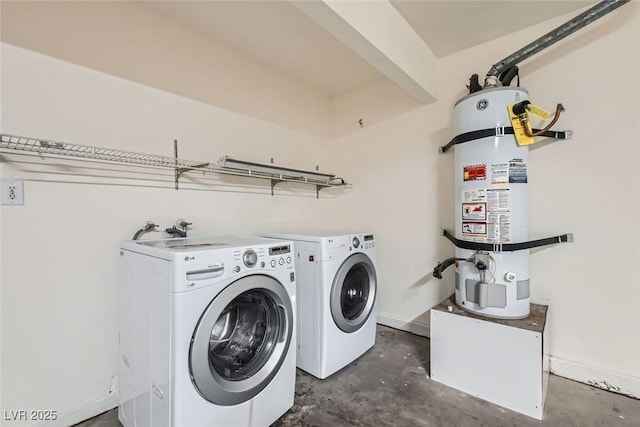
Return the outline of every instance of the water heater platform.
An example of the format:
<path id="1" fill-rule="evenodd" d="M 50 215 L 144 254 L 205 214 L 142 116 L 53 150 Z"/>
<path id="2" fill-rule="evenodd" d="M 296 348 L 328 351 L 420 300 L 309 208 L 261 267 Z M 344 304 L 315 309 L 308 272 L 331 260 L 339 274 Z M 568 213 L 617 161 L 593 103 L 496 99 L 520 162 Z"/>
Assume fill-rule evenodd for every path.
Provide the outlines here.
<path id="1" fill-rule="evenodd" d="M 452 296 L 431 310 L 430 339 L 431 379 L 503 407 L 542 420 L 549 370 L 549 362 L 544 333 L 547 323 L 548 305 L 531 304 L 529 317 L 522 319 L 496 319 L 479 316 L 459 308 Z"/>

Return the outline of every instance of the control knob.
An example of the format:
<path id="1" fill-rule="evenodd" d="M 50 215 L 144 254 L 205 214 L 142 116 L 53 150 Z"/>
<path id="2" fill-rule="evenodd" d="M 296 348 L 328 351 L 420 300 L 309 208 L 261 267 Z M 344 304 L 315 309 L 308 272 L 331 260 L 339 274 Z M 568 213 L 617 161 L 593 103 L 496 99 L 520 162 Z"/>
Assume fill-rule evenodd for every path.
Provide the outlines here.
<path id="1" fill-rule="evenodd" d="M 246 267 L 251 268 L 255 266 L 257 262 L 257 255 L 255 251 L 251 250 L 247 250 L 243 255 L 243 263 L 244 263 Z"/>
<path id="2" fill-rule="evenodd" d="M 357 249 L 360 245 L 360 242 L 358 238 L 357 237 L 353 237 L 352 242 L 352 246 Z"/>

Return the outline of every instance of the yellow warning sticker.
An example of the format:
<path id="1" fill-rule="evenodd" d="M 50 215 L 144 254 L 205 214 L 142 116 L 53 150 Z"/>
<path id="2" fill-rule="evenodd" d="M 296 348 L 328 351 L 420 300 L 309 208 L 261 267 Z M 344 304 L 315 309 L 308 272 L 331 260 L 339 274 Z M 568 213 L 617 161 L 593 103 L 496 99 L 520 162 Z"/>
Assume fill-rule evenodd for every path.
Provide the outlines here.
<path id="1" fill-rule="evenodd" d="M 547 111 L 540 107 L 536 106 L 532 104 L 528 104 L 526 108 L 528 112 L 545 121 L 547 121 L 551 116 L 551 112 Z"/>
<path id="2" fill-rule="evenodd" d="M 507 107 L 511 123 L 514 130 L 514 134 L 516 141 L 519 146 L 524 146 L 533 144 L 535 142 L 534 137 L 528 136 L 525 132 L 523 125 L 518 116 L 513 113 L 512 108 L 513 104 L 509 104 Z M 527 120 L 526 124 L 530 134 L 531 132 L 530 123 Z"/>

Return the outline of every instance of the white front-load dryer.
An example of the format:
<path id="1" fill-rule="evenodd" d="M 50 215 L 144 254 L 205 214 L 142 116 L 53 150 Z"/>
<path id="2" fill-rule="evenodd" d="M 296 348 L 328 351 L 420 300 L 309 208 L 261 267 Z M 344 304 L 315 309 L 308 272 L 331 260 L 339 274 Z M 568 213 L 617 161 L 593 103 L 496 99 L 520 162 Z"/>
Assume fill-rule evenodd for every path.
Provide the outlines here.
<path id="1" fill-rule="evenodd" d="M 375 241 L 373 233 L 341 233 L 322 231 L 295 233 L 269 233 L 265 237 L 295 241 L 295 253 L 297 292 L 297 366 L 322 380 L 346 366 L 358 358 L 375 344 L 377 316 L 377 277 L 375 259 Z"/>
<path id="2" fill-rule="evenodd" d="M 122 242 L 121 247 L 121 368 L 119 420 L 126 427 L 267 427 L 293 406 L 295 386 L 296 298 L 293 242 L 255 238 L 217 237 Z"/>

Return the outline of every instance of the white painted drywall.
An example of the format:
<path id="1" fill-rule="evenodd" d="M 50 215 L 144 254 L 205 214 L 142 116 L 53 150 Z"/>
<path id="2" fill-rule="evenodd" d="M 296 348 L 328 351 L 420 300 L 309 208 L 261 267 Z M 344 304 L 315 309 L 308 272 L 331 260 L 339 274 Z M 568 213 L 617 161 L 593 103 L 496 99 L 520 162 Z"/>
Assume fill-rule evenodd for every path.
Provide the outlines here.
<path id="1" fill-rule="evenodd" d="M 161 15 L 137 2 L 123 1 L 96 1 L 82 2 L 50 1 L 42 2 L 2 1 L 2 41 L 32 50 L 197 100 L 292 128 L 326 136 L 329 120 L 329 95 L 311 85 L 295 80 L 171 19 Z"/>
<path id="2" fill-rule="evenodd" d="M 635 82 L 640 74 L 640 4 L 633 2 L 521 65 L 521 81 L 534 103 L 552 110 L 559 101 L 567 108 L 555 128 L 574 129 L 574 139 L 534 149 L 530 157 L 530 238 L 546 237 L 572 231 L 576 242 L 535 251 L 531 257 L 532 301 L 550 305 L 549 335 L 553 371 L 559 374 L 640 397 L 640 282 L 633 269 L 640 256 L 640 230 L 634 226 L 640 216 L 640 149 L 639 138 L 640 88 Z M 570 14 L 439 60 L 439 101 L 367 127 L 369 116 L 391 107 L 363 101 L 361 94 L 344 95 L 334 111 L 334 127 L 353 126 L 350 134 L 335 141 L 335 157 L 357 185 L 355 190 L 336 200 L 345 222 L 359 221 L 378 234 L 381 322 L 414 331 L 428 330 L 427 310 L 452 291 L 453 268 L 441 282 L 431 277 L 431 270 L 438 261 L 453 255 L 453 246 L 438 234 L 441 227 L 453 228 L 454 187 L 453 152 L 438 156 L 437 148 L 451 140 L 453 103 L 466 93 L 464 86 L 472 72 L 483 76 L 492 64 L 574 16 Z M 356 118 L 361 117 L 366 127 L 358 130 Z"/>
<path id="3" fill-rule="evenodd" d="M 323 1 L 294 1 L 294 5 L 365 60 L 379 71 L 405 90 L 419 102 L 426 104 L 434 101 L 437 97 L 436 57 L 431 50 L 399 13 L 396 8 L 386 1 L 368 2 Z"/>
<path id="4" fill-rule="evenodd" d="M 50 167 L 56 160 L 33 158 L 27 163 L 3 162 L 2 178 L 25 179 L 25 206 L 2 206 L 2 301 L 2 409 L 57 409 L 60 426 L 79 421 L 78 417 L 96 415 L 87 411 L 105 410 L 117 405 L 112 382 L 118 371 L 118 241 L 129 239 L 145 220 L 152 220 L 165 228 L 181 217 L 193 222 L 192 235 L 250 234 L 332 220 L 323 213 L 336 195 L 329 190 L 317 201 L 314 187 L 280 184 L 272 198 L 268 182 L 223 178 L 211 187 L 193 184 L 194 190 L 174 191 L 171 172 L 157 178 L 137 172 L 123 174 L 128 180 L 99 177 L 113 172 L 106 165 L 82 170 L 90 176 L 76 176 L 76 169 Z M 278 165 L 331 172 L 332 160 L 327 156 L 324 139 L 217 108 L 9 45 L 2 44 L 3 132 L 168 156 L 173 156 L 173 138 L 179 139 L 181 159 L 214 161 L 224 154 L 267 164 L 272 156 Z M 202 180 L 200 176 L 184 177 L 183 185 Z M 30 424 L 5 422 L 11 426 Z"/>

